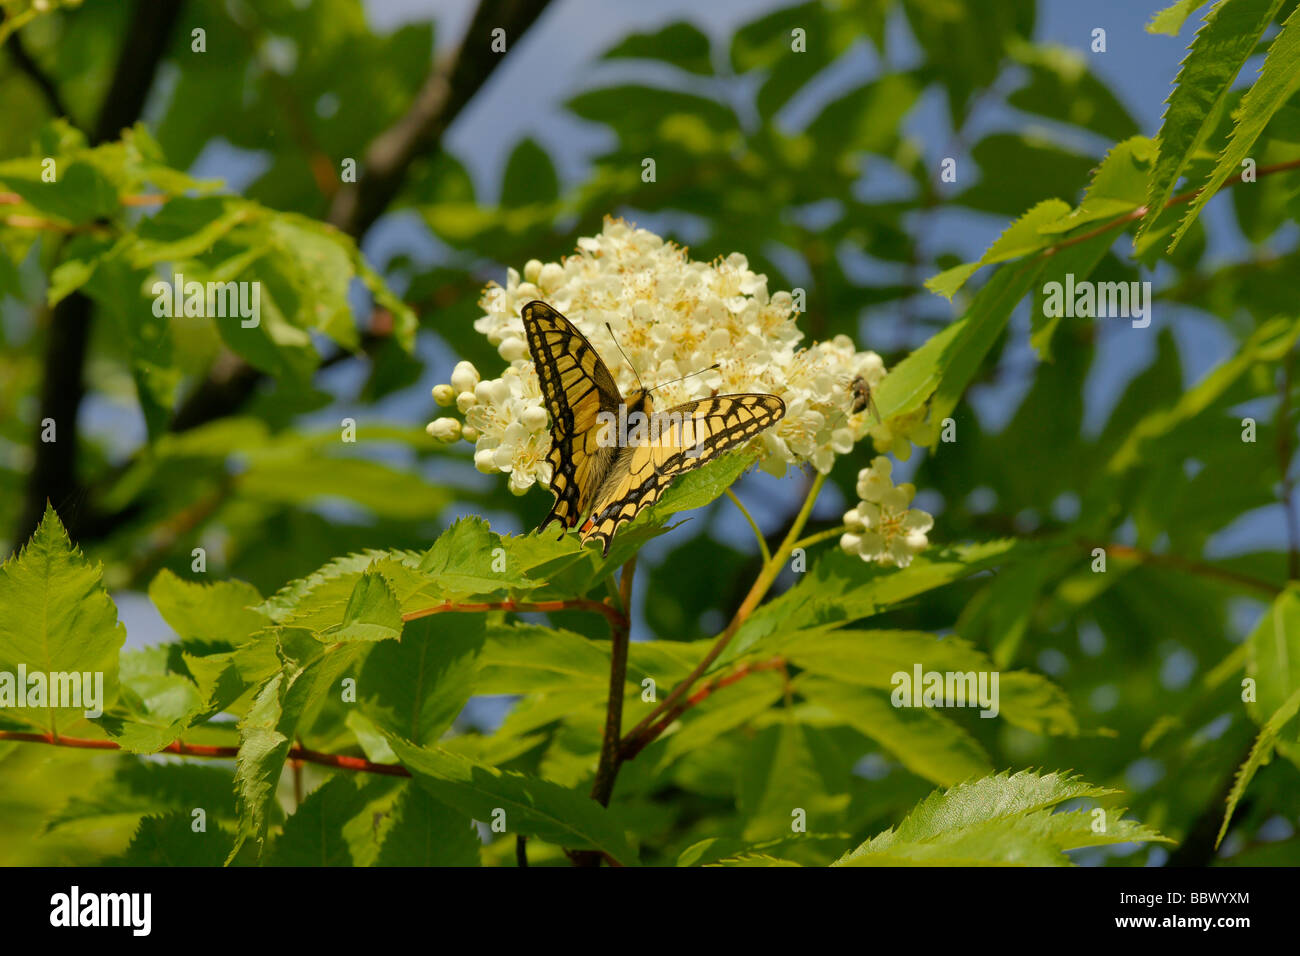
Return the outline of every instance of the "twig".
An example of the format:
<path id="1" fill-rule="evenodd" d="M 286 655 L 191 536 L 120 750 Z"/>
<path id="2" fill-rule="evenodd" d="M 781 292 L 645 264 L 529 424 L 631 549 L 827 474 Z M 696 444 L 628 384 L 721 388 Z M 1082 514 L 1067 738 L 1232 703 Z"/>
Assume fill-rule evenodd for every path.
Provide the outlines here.
<path id="1" fill-rule="evenodd" d="M 805 549 L 825 540 L 842 536 L 848 529 L 846 525 L 841 524 L 829 529 L 824 530 L 813 534 L 796 542 L 793 548 L 803 548 Z"/>
<path id="2" fill-rule="evenodd" d="M 410 772 L 400 765 L 378 764 L 360 757 L 322 753 L 295 746 L 289 750 L 286 759 L 308 762 L 339 769 L 393 776 L 410 777 Z M 120 750 L 120 745 L 113 740 L 76 738 L 44 733 L 0 730 L 0 740 L 12 740 L 79 749 Z M 157 752 L 194 757 L 224 759 L 237 758 L 239 747 L 188 744 L 176 740 Z"/>
<path id="3" fill-rule="evenodd" d="M 1265 580 L 1228 569 L 1172 555 L 1159 554 L 1122 544 L 1081 541 L 1080 546 L 1086 550 L 1103 549 L 1107 554 L 1118 558 L 1132 560 L 1145 565 L 1173 569 L 1263 592 L 1275 596 L 1283 591 L 1281 587 Z"/>
<path id="4" fill-rule="evenodd" d="M 90 299 L 76 291 L 58 303 L 51 315 L 43 360 L 42 395 L 37 421 L 53 420 L 58 430 L 56 442 L 42 441 L 39 432 L 33 437 L 34 461 L 13 542 L 16 552 L 39 525 L 47 499 L 59 506 L 77 496 L 81 487 L 77 475 L 77 418 L 84 391 L 83 370 L 88 349 L 92 315 Z M 120 131 L 138 119 L 185 4 L 181 2 L 157 4 L 141 0 L 134 5 L 110 83 L 89 138 L 92 147 L 119 137 Z M 73 541 L 78 538 L 77 522 L 64 519 Z"/>
<path id="5" fill-rule="evenodd" d="M 632 747 L 622 755 L 625 760 L 632 759 L 647 745 L 661 734 L 687 711 L 696 706 L 721 689 L 736 683 L 750 675 L 762 671 L 777 670 L 785 672 L 787 663 L 784 658 L 776 657 L 767 661 L 742 664 L 726 675 L 704 684 L 684 701 L 680 702 L 662 717 L 638 740 L 633 742 Z"/>
<path id="6" fill-rule="evenodd" d="M 741 512 L 751 527 L 757 540 L 763 560 L 765 564 L 771 560 L 770 550 L 762 533 L 757 523 L 747 508 L 729 486 L 724 492 Z"/>
<path id="7" fill-rule="evenodd" d="M 816 499 L 826 479 L 825 475 L 818 473 L 807 496 L 788 533 L 771 560 L 766 564 L 727 627 L 717 638 L 707 654 L 684 680 L 675 687 L 665 700 L 624 737 L 621 747 L 624 754 L 639 752 L 655 735 L 650 732 L 663 715 L 672 710 L 724 651 L 740 627 L 759 604 L 776 579 L 808 519 Z"/>
<path id="8" fill-rule="evenodd" d="M 46 101 L 47 106 L 53 115 L 71 120 L 69 113 L 55 84 L 30 55 L 22 41 L 19 33 L 14 31 L 5 43 L 14 63 L 37 87 Z"/>

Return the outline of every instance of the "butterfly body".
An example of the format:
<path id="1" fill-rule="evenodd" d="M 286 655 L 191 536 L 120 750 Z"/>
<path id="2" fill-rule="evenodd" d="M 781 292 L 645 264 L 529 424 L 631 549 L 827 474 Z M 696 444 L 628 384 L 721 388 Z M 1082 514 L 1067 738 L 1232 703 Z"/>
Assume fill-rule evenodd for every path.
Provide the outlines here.
<path id="1" fill-rule="evenodd" d="M 538 530 L 557 520 L 565 530 L 577 526 L 584 516 L 590 516 L 580 528 L 583 542 L 595 538 L 607 554 L 614 532 L 659 498 L 675 476 L 690 471 L 777 422 L 786 413 L 784 404 L 778 396 L 760 393 L 721 395 L 686 403 L 657 413 L 648 390 L 638 389 L 623 397 L 605 363 L 581 331 L 560 313 L 539 300 L 524 305 L 521 316 L 551 423 L 551 489 L 557 500 Z"/>

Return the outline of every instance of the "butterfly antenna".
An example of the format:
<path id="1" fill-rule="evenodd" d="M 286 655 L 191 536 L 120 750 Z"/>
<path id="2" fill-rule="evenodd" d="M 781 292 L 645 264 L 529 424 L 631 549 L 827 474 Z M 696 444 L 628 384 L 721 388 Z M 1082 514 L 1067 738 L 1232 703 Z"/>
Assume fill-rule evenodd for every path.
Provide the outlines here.
<path id="1" fill-rule="evenodd" d="M 676 383 L 697 375 L 720 368 L 720 363 L 716 363 L 706 368 L 688 374 L 677 379 L 662 383 L 653 387 L 648 391 L 653 391 L 662 387 Z"/>
<path id="2" fill-rule="evenodd" d="M 643 392 L 647 391 L 639 377 L 639 373 L 622 348 L 610 324 L 606 322 L 606 327 L 616 346 L 633 372 L 640 387 Z"/>

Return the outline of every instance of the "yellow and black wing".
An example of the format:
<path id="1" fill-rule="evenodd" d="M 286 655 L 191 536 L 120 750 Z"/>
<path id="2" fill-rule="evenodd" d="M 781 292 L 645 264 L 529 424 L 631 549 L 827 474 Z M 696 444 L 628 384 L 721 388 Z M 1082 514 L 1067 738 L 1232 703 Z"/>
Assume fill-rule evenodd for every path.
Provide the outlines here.
<path id="1" fill-rule="evenodd" d="M 551 421 L 551 448 L 547 458 L 552 467 L 551 489 L 557 499 L 538 530 L 543 530 L 553 521 L 559 521 L 565 529 L 575 526 L 591 503 L 614 458 L 615 448 L 601 444 L 596 419 L 601 411 L 616 413 L 623 400 L 613 377 L 587 338 L 565 316 L 538 299 L 527 304 L 521 309 L 526 338 L 537 372 L 541 389 Z"/>
<path id="2" fill-rule="evenodd" d="M 597 539 L 607 555 L 611 539 L 620 526 L 633 519 L 643 509 L 657 501 L 675 476 L 695 469 L 781 420 L 786 411 L 784 402 L 776 395 L 757 393 L 720 395 L 686 403 L 656 415 L 661 427 L 646 443 L 619 450 L 596 496 L 590 520 L 582 528 L 582 540 Z"/>

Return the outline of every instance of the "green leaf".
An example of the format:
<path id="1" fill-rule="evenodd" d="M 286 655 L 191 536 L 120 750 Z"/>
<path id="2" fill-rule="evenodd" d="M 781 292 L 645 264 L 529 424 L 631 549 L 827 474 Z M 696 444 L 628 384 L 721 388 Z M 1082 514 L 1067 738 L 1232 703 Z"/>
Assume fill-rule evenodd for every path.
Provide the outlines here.
<path id="1" fill-rule="evenodd" d="M 1300 711 L 1300 688 L 1297 688 L 1291 695 L 1265 722 L 1251 749 L 1247 759 L 1239 769 L 1228 797 L 1225 815 L 1215 841 L 1216 849 L 1225 836 L 1233 814 L 1247 787 L 1259 769 L 1270 762 L 1274 749 L 1280 741 L 1284 728 L 1292 722 Z"/>
<path id="2" fill-rule="evenodd" d="M 925 284 L 929 290 L 950 299 L 979 268 L 985 265 L 1022 257 L 1045 248 L 1054 240 L 1043 234 L 1046 227 L 1057 222 L 1070 213 L 1070 205 L 1059 199 L 1047 199 L 1038 203 L 1008 227 L 977 262 L 956 266 L 927 280 Z"/>
<path id="3" fill-rule="evenodd" d="M 1247 701 L 1247 711 L 1257 724 L 1264 725 L 1267 719 L 1283 708 L 1300 686 L 1300 588 L 1292 585 L 1279 595 L 1247 640 L 1248 653 L 1246 675 L 1255 681 L 1254 701 Z M 1278 726 L 1277 747 L 1286 756 L 1300 766 L 1300 725 L 1288 729 Z"/>
<path id="4" fill-rule="evenodd" d="M 131 866 L 205 867 L 221 866 L 231 850 L 233 841 L 229 833 L 214 825 L 202 831 L 195 831 L 189 812 L 177 811 L 161 816 L 151 816 L 143 818 L 129 846 L 121 856 L 111 861 L 113 865 Z"/>
<path id="5" fill-rule="evenodd" d="M 477 517 L 467 517 L 457 521 L 438 538 L 421 560 L 419 570 L 432 579 L 444 600 L 452 600 L 473 595 L 489 594 L 507 589 L 536 587 L 540 582 L 530 580 L 518 564 L 510 562 L 502 538 L 491 531 L 486 521 Z"/>
<path id="6" fill-rule="evenodd" d="M 392 588 L 382 574 L 374 571 L 363 572 L 354 588 L 344 612 L 342 623 L 336 628 L 329 628 L 320 634 L 320 640 L 337 641 L 375 641 L 396 640 L 401 637 L 403 628 L 402 611 Z"/>
<path id="7" fill-rule="evenodd" d="M 409 785 L 405 789 L 394 811 L 395 820 L 386 835 L 377 862 L 381 866 L 423 867 L 440 866 L 479 866 L 481 842 L 470 819 L 436 800 L 417 785 Z"/>
<path id="8" fill-rule="evenodd" d="M 972 675 L 996 675 L 998 686 L 988 685 L 993 700 L 988 710 L 1015 725 L 1039 733 L 1076 733 L 1078 728 L 1067 695 L 1043 676 L 1025 671 L 1003 671 L 973 644 L 956 637 L 938 638 L 928 633 L 901 631 L 812 630 L 795 633 L 764 648 L 783 655 L 804 670 L 836 681 L 881 689 L 899 688 L 901 673 L 911 680 L 914 693 L 920 692 L 914 681 L 915 667 L 923 671 Z M 975 697 L 967 705 L 985 711 Z"/>
<path id="9" fill-rule="evenodd" d="M 587 688 L 597 699 L 607 691 L 610 661 L 608 644 L 594 641 L 567 630 L 518 623 L 511 625 L 492 625 L 479 662 L 478 692 L 485 694 L 507 694 Z"/>
<path id="10" fill-rule="evenodd" d="M 125 822 L 134 824 L 146 815 L 161 816 L 172 812 L 181 813 L 192 823 L 194 808 L 202 808 L 210 825 L 216 820 L 233 821 L 236 817 L 234 796 L 230 786 L 231 777 L 228 770 L 191 763 L 159 763 L 129 758 L 118 761 L 111 778 L 90 792 L 74 794 L 63 807 L 46 820 L 46 832 L 66 827 L 80 831 L 106 828 Z"/>
<path id="11" fill-rule="evenodd" d="M 662 757 L 658 765 L 660 770 L 680 757 L 704 747 L 724 734 L 745 725 L 777 703 L 785 693 L 785 682 L 781 675 L 773 673 L 756 673 L 733 687 L 720 689 L 699 706 L 691 709 L 663 739 Z M 789 827 L 788 810 L 785 825 Z"/>
<path id="12" fill-rule="evenodd" d="M 55 734 L 80 720 L 97 704 L 102 711 L 113 704 L 118 694 L 118 656 L 125 639 L 125 628 L 117 621 L 117 609 L 104 588 L 99 565 L 92 566 L 71 543 L 54 509 L 48 505 L 40 525 L 23 549 L 0 566 L 0 644 L 0 714 Z M 56 692 L 65 704 L 80 696 L 80 706 L 54 706 Z M 19 666 L 27 676 L 25 688 L 16 685 Z M 93 701 L 102 680 L 102 699 Z"/>
<path id="13" fill-rule="evenodd" d="M 964 315 L 910 354 L 890 371 L 873 396 L 881 416 L 887 419 L 915 411 L 931 399 L 931 418 L 942 419 L 953 409 L 1006 324 L 1014 307 L 1034 286 L 1043 268 L 1043 261 L 1030 261 L 1002 266 L 979 291 Z"/>
<path id="14" fill-rule="evenodd" d="M 1089 811 L 1052 812 L 1052 808 L 1068 800 L 1107 798 L 1118 791 L 1091 786 L 1074 777 L 1023 771 L 1010 776 L 1004 772 L 935 792 L 918 804 L 899 826 L 879 834 L 840 859 L 835 865 L 1062 865 L 1068 863 L 1062 851 L 1081 847 L 1137 841 L 1171 842 L 1152 829 L 1121 818 L 1122 810 L 1107 810 L 1101 833 L 1093 825 L 1100 818 Z"/>
<path id="15" fill-rule="evenodd" d="M 168 625 L 182 638 L 240 644 L 256 631 L 272 623 L 270 618 L 255 609 L 263 600 L 257 588 L 239 580 L 227 580 L 208 583 L 183 580 L 168 569 L 162 569 L 149 585 L 149 596 Z"/>
<path id="16" fill-rule="evenodd" d="M 1033 545 L 1018 545 L 1010 539 L 924 552 L 906 569 L 885 569 L 835 549 L 825 554 L 790 590 L 762 606 L 742 625 L 727 651 L 719 658 L 719 665 L 753 649 L 768 635 L 787 634 L 794 630 L 821 626 L 840 627 L 873 615 L 913 597 L 973 574 L 1008 562 L 1029 559 L 1035 552 Z"/>
<path id="17" fill-rule="evenodd" d="M 240 746 L 236 763 L 235 784 L 240 816 L 240 828 L 232 858 L 250 838 L 262 852 L 269 823 L 268 806 L 272 800 L 289 750 L 307 712 L 318 704 L 326 693 L 339 693 L 338 681 L 353 664 L 365 644 L 347 643 L 323 647 L 310 632 L 284 627 L 279 638 L 284 667 L 261 687 L 251 707 L 239 722 Z"/>
<path id="18" fill-rule="evenodd" d="M 628 58 L 661 60 L 690 72 L 702 75 L 711 75 L 712 71 L 709 38 L 692 24 L 683 21 L 671 24 L 654 33 L 632 33 L 603 55 L 603 59 Z"/>
<path id="19" fill-rule="evenodd" d="M 352 866 L 355 862 L 342 828 L 363 808 L 364 802 L 356 784 L 347 774 L 338 774 L 311 793 L 288 819 L 281 834 L 277 837 L 269 862 L 275 866 L 309 866 L 313 867 Z"/>
<path id="20" fill-rule="evenodd" d="M 1134 212 L 1144 201 L 1147 192 L 1151 170 L 1157 155 L 1156 143 L 1147 137 L 1133 136 L 1116 144 L 1095 171 L 1078 207 L 1056 222 L 1045 225 L 1042 229 L 1043 233 L 1056 234 L 1066 233 L 1081 226 L 1100 221 L 1109 221 Z"/>
<path id="21" fill-rule="evenodd" d="M 950 784 L 992 772 L 990 761 L 978 742 L 959 726 L 934 710 L 926 708 L 895 708 L 885 692 L 817 679 L 810 679 L 799 682 L 799 691 L 807 700 L 826 709 L 833 717 L 880 744 L 913 773 L 935 783 Z"/>
<path id="22" fill-rule="evenodd" d="M 1203 148 L 1218 122 L 1234 81 L 1249 57 L 1254 53 L 1257 42 L 1282 5 L 1282 0 L 1219 0 L 1198 32 L 1182 65 L 1169 98 L 1158 140 L 1159 156 L 1154 169 L 1146 203 L 1149 212 L 1139 227 L 1138 240 L 1152 230 L 1193 158 Z"/>
<path id="23" fill-rule="evenodd" d="M 1274 362 L 1286 355 L 1300 335 L 1300 320 L 1279 318 L 1264 323 L 1258 327 L 1235 355 L 1212 370 L 1197 384 L 1184 392 L 1171 407 L 1149 413 L 1135 425 L 1107 464 L 1107 471 L 1117 475 L 1149 460 L 1156 443 L 1193 421 L 1213 405 L 1244 375 L 1254 366 L 1262 362 Z"/>
<path id="24" fill-rule="evenodd" d="M 1122 103 L 1088 67 L 1086 55 L 1076 49 L 1031 43 L 1010 44 L 1011 55 L 1028 70 L 1027 83 L 1007 96 L 1007 104 L 1020 110 L 1090 130 L 1113 142 L 1137 134 L 1139 127 Z"/>
<path id="25" fill-rule="evenodd" d="M 1177 36 L 1187 19 L 1196 11 L 1205 5 L 1210 0 L 1177 0 L 1168 7 L 1155 13 L 1145 28 L 1148 33 L 1172 36 Z"/>
<path id="26" fill-rule="evenodd" d="M 390 733 L 389 738 L 393 750 L 422 787 L 436 799 L 477 820 L 490 821 L 498 809 L 504 810 L 507 833 L 531 835 L 567 848 L 594 848 L 625 865 L 634 865 L 638 859 L 615 815 L 585 795 L 544 780 L 492 767 L 442 749 L 423 749 Z"/>
<path id="27" fill-rule="evenodd" d="M 503 207 L 515 208 L 534 203 L 554 202 L 558 198 L 559 186 L 556 172 L 548 153 L 531 138 L 523 138 L 511 153 L 505 170 L 500 202 Z"/>
<path id="28" fill-rule="evenodd" d="M 249 469 L 237 477 L 237 487 L 244 496 L 267 503 L 297 505 L 315 504 L 323 498 L 340 498 L 352 501 L 379 516 L 401 519 L 426 520 L 437 515 L 451 499 L 447 490 L 433 486 L 414 473 L 399 470 L 378 462 L 354 457 L 294 455 L 255 452 L 249 455 Z"/>
<path id="29" fill-rule="evenodd" d="M 1271 44 L 1259 77 L 1243 98 L 1236 114 L 1236 126 L 1208 181 L 1191 201 L 1181 222 L 1170 240 L 1169 249 L 1173 249 L 1192 224 L 1205 204 L 1231 176 L 1240 174 L 1256 142 L 1274 114 L 1286 104 L 1300 88 L 1300 8 L 1296 8 Z"/>
<path id="30" fill-rule="evenodd" d="M 364 713 L 379 726 L 422 746 L 435 744 L 454 721 L 475 689 L 479 654 L 485 641 L 484 615 L 452 613 L 409 622 L 399 642 L 387 642 L 375 648 L 366 659 L 359 682 Z"/>
<path id="31" fill-rule="evenodd" d="M 772 840 L 791 833 L 796 811 L 803 811 L 805 822 L 814 829 L 830 829 L 819 825 L 823 818 L 840 810 L 847 802 L 848 794 L 831 797 L 814 759 L 806 729 L 796 721 L 785 719 L 777 726 L 763 729 L 750 743 L 738 773 L 738 805 L 744 824 L 742 838 L 748 841 Z"/>

